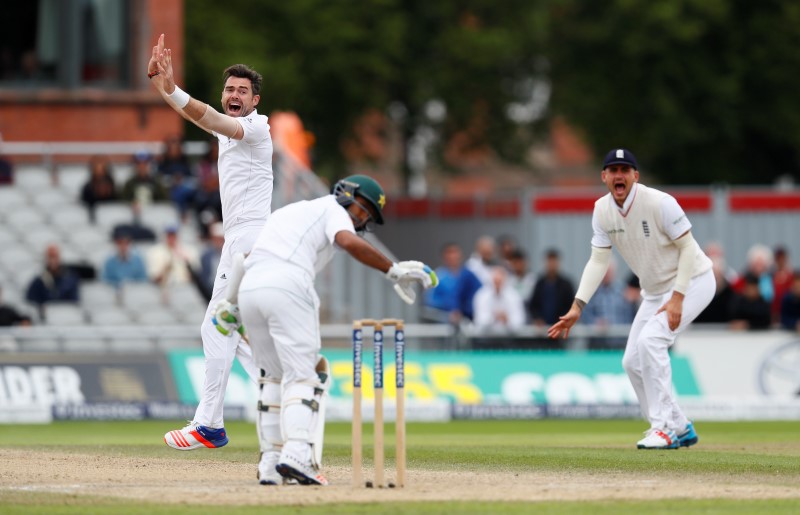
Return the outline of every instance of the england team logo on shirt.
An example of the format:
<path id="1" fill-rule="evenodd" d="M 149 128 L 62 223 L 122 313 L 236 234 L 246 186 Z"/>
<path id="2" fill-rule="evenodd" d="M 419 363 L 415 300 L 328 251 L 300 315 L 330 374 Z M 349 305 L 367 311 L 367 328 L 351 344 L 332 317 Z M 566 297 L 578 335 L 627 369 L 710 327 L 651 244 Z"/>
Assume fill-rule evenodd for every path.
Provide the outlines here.
<path id="1" fill-rule="evenodd" d="M 648 238 L 650 237 L 650 233 L 649 226 L 646 220 L 643 220 L 642 222 L 642 226 L 644 234 L 645 237 Z"/>

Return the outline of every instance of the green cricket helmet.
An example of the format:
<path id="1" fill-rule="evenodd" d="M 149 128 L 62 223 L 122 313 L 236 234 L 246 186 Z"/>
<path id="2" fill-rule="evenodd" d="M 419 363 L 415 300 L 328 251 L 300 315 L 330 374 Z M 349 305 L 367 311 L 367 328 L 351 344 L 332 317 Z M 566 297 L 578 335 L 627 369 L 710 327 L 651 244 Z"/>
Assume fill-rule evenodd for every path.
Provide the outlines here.
<path id="1" fill-rule="evenodd" d="M 375 223 L 382 225 L 384 221 L 382 212 L 386 202 L 385 193 L 381 186 L 373 179 L 365 175 L 353 175 L 338 181 L 332 188 L 332 193 L 336 198 L 337 202 L 345 208 L 354 202 L 356 195 L 364 199 L 373 206 L 376 214 Z"/>

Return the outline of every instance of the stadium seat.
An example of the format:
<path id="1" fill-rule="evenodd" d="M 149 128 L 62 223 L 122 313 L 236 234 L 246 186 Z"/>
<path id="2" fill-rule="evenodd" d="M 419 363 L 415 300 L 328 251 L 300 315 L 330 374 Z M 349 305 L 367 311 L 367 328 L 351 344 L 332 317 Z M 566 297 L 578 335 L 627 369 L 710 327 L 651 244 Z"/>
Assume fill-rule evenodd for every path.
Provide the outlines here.
<path id="1" fill-rule="evenodd" d="M 157 233 L 161 232 L 165 228 L 171 225 L 178 225 L 180 222 L 180 217 L 174 206 L 170 203 L 153 203 L 142 208 L 140 215 L 142 224 L 152 229 Z"/>
<path id="2" fill-rule="evenodd" d="M 89 226 L 77 227 L 73 230 L 69 232 L 68 237 L 70 242 L 79 249 L 83 249 L 87 253 L 101 247 L 108 249 L 112 245 L 109 233 L 95 227 Z"/>
<path id="3" fill-rule="evenodd" d="M 130 310 L 134 312 L 139 312 L 144 309 L 150 309 L 150 307 L 163 306 L 163 296 L 160 288 L 154 284 L 150 283 L 126 283 L 123 287 L 122 291 L 123 305 Z"/>
<path id="4" fill-rule="evenodd" d="M 128 311 L 123 308 L 113 305 L 89 309 L 88 314 L 90 321 L 93 325 L 104 326 L 120 326 L 135 325 L 135 320 Z"/>
<path id="5" fill-rule="evenodd" d="M 104 352 L 107 348 L 107 344 L 100 338 L 75 337 L 69 336 L 63 339 L 62 345 L 65 352 Z"/>
<path id="6" fill-rule="evenodd" d="M 133 211 L 131 205 L 126 202 L 113 202 L 98 204 L 96 210 L 96 224 L 106 229 L 106 233 L 109 234 L 112 228 L 117 225 L 131 223 L 133 220 Z"/>
<path id="7" fill-rule="evenodd" d="M 83 325 L 87 322 L 82 309 L 79 305 L 67 303 L 49 303 L 45 305 L 46 325 L 53 326 L 70 326 Z"/>
<path id="8" fill-rule="evenodd" d="M 39 339 L 41 338 L 35 338 L 33 339 L 25 339 L 18 342 L 20 351 L 25 352 L 59 352 L 62 348 L 58 341 L 47 338 Z"/>
<path id="9" fill-rule="evenodd" d="M 63 247 L 64 238 L 61 232 L 47 225 L 35 227 L 21 233 L 21 239 L 35 252 L 43 251 L 49 244 L 56 244 Z M 63 254 L 61 259 L 64 260 Z"/>
<path id="10" fill-rule="evenodd" d="M 24 190 L 31 192 L 35 192 L 53 187 L 53 182 L 50 171 L 42 167 L 37 167 L 21 166 L 16 170 L 15 177 L 15 185 Z"/>
<path id="11" fill-rule="evenodd" d="M 83 186 L 87 181 L 89 177 L 88 167 L 85 165 L 66 165 L 58 168 L 57 175 L 58 185 L 65 194 L 75 202 L 79 201 Z"/>
<path id="12" fill-rule="evenodd" d="M 59 215 L 62 207 L 71 203 L 74 202 L 63 190 L 55 188 L 52 188 L 34 192 L 29 195 L 33 204 L 40 208 L 51 213 L 53 218 L 58 215 Z"/>
<path id="13" fill-rule="evenodd" d="M 22 190 L 13 186 L 5 186 L 0 189 L 0 214 L 8 213 L 12 212 L 21 206 L 26 206 L 28 203 L 28 199 L 26 193 Z"/>
<path id="14" fill-rule="evenodd" d="M 70 232 L 73 230 L 85 227 L 89 225 L 88 211 L 83 205 L 72 204 L 63 205 L 59 207 L 57 215 L 51 217 L 51 224 L 65 232 Z"/>
<path id="15" fill-rule="evenodd" d="M 46 212 L 38 208 L 30 206 L 18 206 L 12 211 L 6 213 L 4 218 L 7 225 L 15 229 L 17 233 L 25 231 L 32 227 L 37 227 L 45 224 L 47 220 Z"/>
<path id="16" fill-rule="evenodd" d="M 121 300 L 121 291 L 119 294 L 117 289 L 110 285 L 99 281 L 83 283 L 81 289 L 81 302 L 84 307 L 90 310 L 96 308 L 100 308 L 118 305 Z"/>

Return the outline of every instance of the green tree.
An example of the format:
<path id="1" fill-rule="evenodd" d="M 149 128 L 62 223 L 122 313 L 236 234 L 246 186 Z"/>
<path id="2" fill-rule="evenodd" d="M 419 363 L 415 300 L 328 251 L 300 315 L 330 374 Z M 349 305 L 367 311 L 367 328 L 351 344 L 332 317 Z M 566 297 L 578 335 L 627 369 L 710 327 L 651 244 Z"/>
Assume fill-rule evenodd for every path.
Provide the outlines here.
<path id="1" fill-rule="evenodd" d="M 718 181 L 734 183 L 764 183 L 788 172 L 796 175 L 800 167 L 800 98 L 796 93 L 800 88 L 800 30 L 800 5 L 792 1 L 771 0 L 752 2 L 745 0 L 615 0 L 608 2 L 589 2 L 578 0 L 555 0 L 549 3 L 549 55 L 552 65 L 553 94 L 552 111 L 564 114 L 599 152 L 618 146 L 626 146 L 639 155 L 643 167 L 670 183 L 704 183 Z"/>

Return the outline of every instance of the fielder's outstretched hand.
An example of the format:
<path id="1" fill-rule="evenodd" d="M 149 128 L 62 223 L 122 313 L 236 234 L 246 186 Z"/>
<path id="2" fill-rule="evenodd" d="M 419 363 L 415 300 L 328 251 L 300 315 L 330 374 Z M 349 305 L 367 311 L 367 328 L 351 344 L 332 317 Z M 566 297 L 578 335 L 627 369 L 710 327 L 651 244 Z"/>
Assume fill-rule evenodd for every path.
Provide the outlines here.
<path id="1" fill-rule="evenodd" d="M 559 321 L 552 325 L 547 332 L 548 337 L 552 339 L 563 338 L 567 338 L 571 329 L 581 316 L 581 310 L 574 304 L 565 315 L 559 317 Z"/>
<path id="2" fill-rule="evenodd" d="M 231 336 L 235 331 L 242 335 L 244 334 L 244 328 L 241 323 L 241 319 L 238 304 L 233 304 L 226 300 L 223 300 L 218 303 L 212 312 L 212 322 L 220 333 L 226 336 Z"/>

